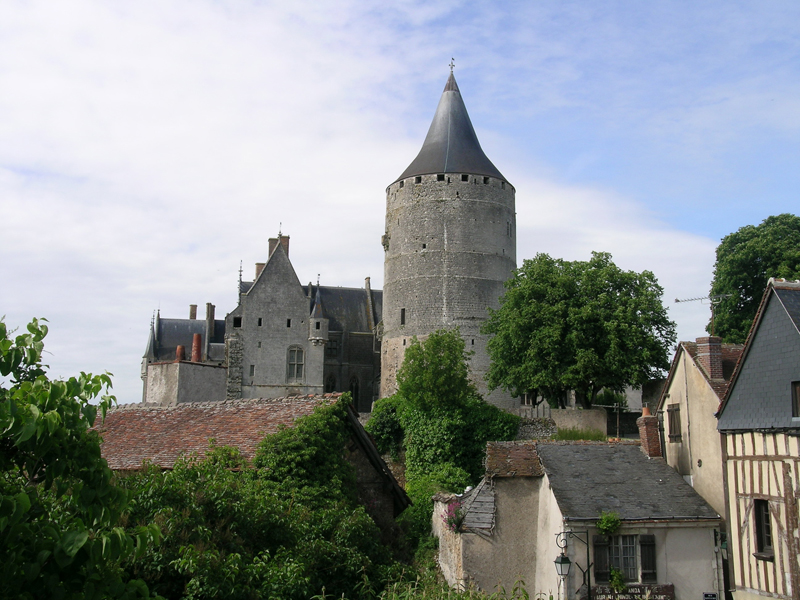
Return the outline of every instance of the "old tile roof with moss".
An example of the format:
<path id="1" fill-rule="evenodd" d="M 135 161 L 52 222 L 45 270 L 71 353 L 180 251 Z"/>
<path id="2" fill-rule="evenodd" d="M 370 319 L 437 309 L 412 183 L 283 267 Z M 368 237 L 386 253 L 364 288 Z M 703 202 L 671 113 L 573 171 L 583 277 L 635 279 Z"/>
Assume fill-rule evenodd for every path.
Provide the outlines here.
<path id="1" fill-rule="evenodd" d="M 566 520 L 594 520 L 604 511 L 615 511 L 623 521 L 675 521 L 718 520 L 719 516 L 681 476 L 661 459 L 649 459 L 636 444 L 609 444 L 600 442 L 570 443 L 540 443 L 536 447 L 560 511 Z"/>
<path id="2" fill-rule="evenodd" d="M 168 407 L 157 407 L 139 404 L 122 405 L 108 412 L 105 421 L 96 428 L 104 440 L 100 450 L 112 470 L 133 470 L 141 468 L 145 460 L 164 468 L 171 469 L 181 455 L 195 452 L 203 456 L 212 438 L 218 446 L 236 446 L 247 460 L 253 459 L 258 444 L 265 435 L 275 433 L 282 426 L 291 427 L 297 419 L 312 413 L 317 406 L 334 402 L 342 395 L 336 394 L 297 396 L 273 399 L 254 399 L 199 403 L 184 403 Z"/>

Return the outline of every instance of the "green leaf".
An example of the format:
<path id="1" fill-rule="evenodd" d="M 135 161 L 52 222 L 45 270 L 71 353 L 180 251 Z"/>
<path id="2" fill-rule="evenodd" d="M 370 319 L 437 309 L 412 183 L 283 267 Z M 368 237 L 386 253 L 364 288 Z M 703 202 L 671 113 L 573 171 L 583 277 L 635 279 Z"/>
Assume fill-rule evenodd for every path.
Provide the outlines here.
<path id="1" fill-rule="evenodd" d="M 85 530 L 72 530 L 65 533 L 62 537 L 60 545 L 66 555 L 73 558 L 75 555 L 86 542 L 88 538 L 88 532 Z"/>

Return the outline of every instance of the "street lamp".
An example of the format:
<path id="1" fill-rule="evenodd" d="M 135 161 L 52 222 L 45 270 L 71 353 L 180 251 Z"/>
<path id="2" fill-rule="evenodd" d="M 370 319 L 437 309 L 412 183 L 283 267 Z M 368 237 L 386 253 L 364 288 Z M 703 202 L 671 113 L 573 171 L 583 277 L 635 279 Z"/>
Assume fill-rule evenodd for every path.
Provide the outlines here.
<path id="1" fill-rule="evenodd" d="M 590 569 L 593 565 L 590 561 L 589 531 L 564 531 L 556 534 L 556 540 L 557 546 L 563 551 L 555 560 L 556 571 L 562 580 L 562 585 L 566 596 L 565 580 L 569 573 L 571 563 L 570 559 L 566 556 L 566 550 L 568 539 L 573 538 L 586 545 L 587 554 L 586 559 L 587 568 L 583 569 L 577 562 L 576 565 L 582 571 L 583 581 L 587 588 L 587 600 L 592 600 L 591 587 L 591 576 Z M 580 536 L 585 535 L 585 540 Z"/>
<path id="2" fill-rule="evenodd" d="M 556 569 L 561 581 L 560 586 L 561 592 L 559 597 L 566 600 L 566 578 L 570 572 L 571 562 L 562 549 L 562 553 L 558 555 L 554 562 Z"/>
<path id="3" fill-rule="evenodd" d="M 556 567 L 557 573 L 560 577 L 565 578 L 569 575 L 570 568 L 572 564 L 570 560 L 564 553 L 558 555 L 554 562 Z"/>

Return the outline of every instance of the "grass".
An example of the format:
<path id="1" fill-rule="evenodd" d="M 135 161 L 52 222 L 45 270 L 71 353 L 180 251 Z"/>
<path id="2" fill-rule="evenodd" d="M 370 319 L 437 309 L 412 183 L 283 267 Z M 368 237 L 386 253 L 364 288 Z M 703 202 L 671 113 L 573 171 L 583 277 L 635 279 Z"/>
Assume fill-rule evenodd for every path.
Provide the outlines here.
<path id="1" fill-rule="evenodd" d="M 554 440 L 565 441 L 575 441 L 579 440 L 590 441 L 607 441 L 607 435 L 600 431 L 595 429 L 584 429 L 575 427 L 577 428 L 570 428 L 558 429 L 557 433 L 553 438 Z"/>

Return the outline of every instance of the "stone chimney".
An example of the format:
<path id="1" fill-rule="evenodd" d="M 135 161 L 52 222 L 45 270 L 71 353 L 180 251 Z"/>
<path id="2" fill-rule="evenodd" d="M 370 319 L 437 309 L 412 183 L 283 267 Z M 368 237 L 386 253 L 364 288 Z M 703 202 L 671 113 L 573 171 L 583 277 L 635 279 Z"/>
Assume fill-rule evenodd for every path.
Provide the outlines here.
<path id="1" fill-rule="evenodd" d="M 178 362 L 185 361 L 185 346 L 183 345 L 178 345 L 176 348 L 176 358 L 175 362 Z"/>
<path id="2" fill-rule="evenodd" d="M 263 270 L 265 266 L 265 263 L 261 262 L 257 262 L 256 264 L 255 262 L 255 278 L 257 279 Z"/>
<path id="3" fill-rule="evenodd" d="M 206 303 L 205 337 L 206 344 L 202 352 L 202 359 L 205 361 L 209 360 L 210 346 L 215 335 L 215 306 L 211 303 Z"/>
<path id="4" fill-rule="evenodd" d="M 190 320 L 194 320 L 196 319 L 197 311 L 197 305 L 195 304 L 190 304 L 189 311 L 189 318 Z"/>
<path id="5" fill-rule="evenodd" d="M 201 354 L 202 336 L 198 333 L 193 334 L 191 358 L 191 362 L 201 362 Z"/>
<path id="6" fill-rule="evenodd" d="M 280 235 L 279 238 L 271 238 L 268 240 L 269 242 L 268 250 L 270 257 L 279 243 L 283 246 L 284 250 L 288 257 L 289 251 L 289 236 Z"/>
<path id="7" fill-rule="evenodd" d="M 721 345 L 722 341 L 720 337 L 712 336 L 700 337 L 696 338 L 697 348 L 697 361 L 705 370 L 710 379 L 723 379 L 722 358 Z"/>
<path id="8" fill-rule="evenodd" d="M 662 458 L 660 439 L 658 428 L 658 418 L 650 414 L 650 408 L 646 406 L 643 409 L 642 416 L 636 421 L 639 431 L 642 451 L 650 458 Z"/>

